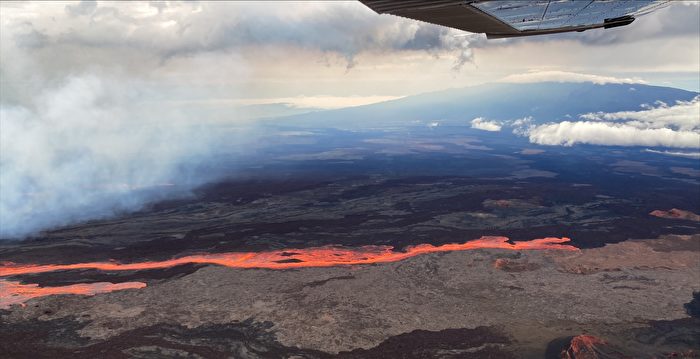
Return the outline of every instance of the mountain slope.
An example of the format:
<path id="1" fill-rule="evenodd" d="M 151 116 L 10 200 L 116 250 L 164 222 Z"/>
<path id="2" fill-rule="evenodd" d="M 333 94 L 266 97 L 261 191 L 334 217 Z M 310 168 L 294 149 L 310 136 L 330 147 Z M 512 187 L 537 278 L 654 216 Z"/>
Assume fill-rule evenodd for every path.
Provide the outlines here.
<path id="1" fill-rule="evenodd" d="M 553 83 L 516 84 L 498 83 L 442 91 L 411 96 L 396 100 L 362 106 L 333 110 L 316 112 L 284 117 L 284 121 L 277 122 L 298 126 L 359 128 L 404 125 L 416 122 L 440 121 L 443 123 L 464 124 L 476 117 L 485 117 L 490 119 L 507 120 L 532 116 L 535 123 L 549 122 L 567 119 L 584 113 L 601 111 L 605 112 L 639 110 L 641 104 L 654 104 L 657 100 L 670 104 L 680 100 L 687 101 L 693 99 L 698 93 L 674 88 L 634 84 Z"/>

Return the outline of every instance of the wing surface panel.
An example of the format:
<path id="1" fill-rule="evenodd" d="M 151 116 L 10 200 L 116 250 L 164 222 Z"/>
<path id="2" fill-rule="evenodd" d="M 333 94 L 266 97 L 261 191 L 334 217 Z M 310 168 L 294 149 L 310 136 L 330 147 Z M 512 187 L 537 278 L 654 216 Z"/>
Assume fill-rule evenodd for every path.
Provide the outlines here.
<path id="1" fill-rule="evenodd" d="M 422 0 L 360 0 L 366 5 L 378 13 L 386 13 L 476 33 L 484 33 L 490 38 L 526 36 L 585 30 L 596 28 L 607 28 L 626 25 L 632 22 L 635 18 L 667 5 L 671 1 L 665 0 L 532 0 L 528 1 L 506 0 L 486 0 L 482 1 L 466 0 L 440 0 L 436 1 Z"/>

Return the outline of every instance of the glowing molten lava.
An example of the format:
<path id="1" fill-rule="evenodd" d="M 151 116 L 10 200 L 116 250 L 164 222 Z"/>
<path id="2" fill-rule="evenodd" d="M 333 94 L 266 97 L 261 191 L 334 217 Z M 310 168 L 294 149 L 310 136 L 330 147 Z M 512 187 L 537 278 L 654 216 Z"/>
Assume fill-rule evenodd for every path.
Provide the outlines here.
<path id="1" fill-rule="evenodd" d="M 460 244 L 446 244 L 438 246 L 424 244 L 408 247 L 405 252 L 396 251 L 390 246 L 365 246 L 357 248 L 346 248 L 331 246 L 290 250 L 282 250 L 259 252 L 236 252 L 192 255 L 168 260 L 133 263 L 121 263 L 113 261 L 66 264 L 45 264 L 41 265 L 6 263 L 0 264 L 0 277 L 41 273 L 64 270 L 78 270 L 91 269 L 105 271 L 130 271 L 160 269 L 187 264 L 210 264 L 236 268 L 253 268 L 282 269 L 306 267 L 324 267 L 394 262 L 422 254 L 429 253 L 480 249 L 537 250 L 550 249 L 576 251 L 576 247 L 564 243 L 569 242 L 570 238 L 545 238 L 509 243 L 507 237 L 487 236 Z M 41 287 L 0 280 L 0 305 L 20 303 L 30 298 L 55 294 L 92 294 L 124 289 L 145 287 L 145 283 L 135 282 L 117 284 L 105 283 L 79 284 L 60 287 Z"/>
<path id="2" fill-rule="evenodd" d="M 21 304 L 32 298 L 58 294 L 69 294 L 92 295 L 99 293 L 103 293 L 126 289 L 137 289 L 145 287 L 146 283 L 136 282 L 127 282 L 115 284 L 105 282 L 82 284 L 78 284 L 56 287 L 40 287 L 36 284 L 21 284 L 18 282 L 0 280 L 0 309 L 7 308 L 11 305 L 16 304 Z"/>
<path id="3" fill-rule="evenodd" d="M 520 242 L 508 243 L 509 238 L 488 236 L 460 244 L 447 244 L 436 246 L 425 244 L 408 247 L 405 252 L 396 251 L 390 246 L 365 246 L 354 249 L 330 246 L 292 250 L 282 250 L 259 252 L 236 252 L 192 255 L 168 260 L 134 263 L 104 262 L 92 262 L 69 264 L 26 265 L 7 263 L 0 266 L 0 277 L 48 272 L 61 270 L 94 269 L 105 271 L 127 271 L 161 269 L 186 264 L 210 264 L 236 268 L 253 268 L 282 269 L 306 267 L 323 267 L 394 262 L 422 254 L 439 252 L 458 251 L 489 248 L 494 249 L 525 250 L 540 250 L 551 249 L 576 251 L 576 247 L 562 243 L 570 242 L 570 238 L 546 238 Z"/>
<path id="4" fill-rule="evenodd" d="M 618 359 L 631 358 L 613 348 L 604 340 L 591 335 L 582 334 L 572 338 L 569 347 L 562 351 L 561 356 L 562 359 L 604 359 L 613 358 Z"/>

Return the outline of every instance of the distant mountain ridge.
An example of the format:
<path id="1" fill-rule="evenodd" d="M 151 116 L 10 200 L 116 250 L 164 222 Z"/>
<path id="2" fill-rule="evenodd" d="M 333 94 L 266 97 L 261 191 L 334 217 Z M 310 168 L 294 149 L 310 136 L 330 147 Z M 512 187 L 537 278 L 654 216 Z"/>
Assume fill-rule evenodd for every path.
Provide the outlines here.
<path id="1" fill-rule="evenodd" d="M 495 83 L 456 89 L 451 89 L 405 97 L 401 99 L 355 107 L 307 113 L 283 117 L 278 123 L 299 126 L 328 127 L 340 127 L 344 128 L 407 125 L 417 121 L 424 122 L 438 121 L 444 124 L 466 124 L 476 117 L 498 120 L 511 120 L 531 116 L 534 123 L 557 122 L 569 119 L 577 119 L 580 114 L 599 111 L 608 112 L 641 110 L 641 104 L 653 104 L 658 101 L 673 104 L 677 101 L 690 101 L 699 93 L 675 88 L 638 84 L 608 84 L 543 82 L 541 83 Z"/>

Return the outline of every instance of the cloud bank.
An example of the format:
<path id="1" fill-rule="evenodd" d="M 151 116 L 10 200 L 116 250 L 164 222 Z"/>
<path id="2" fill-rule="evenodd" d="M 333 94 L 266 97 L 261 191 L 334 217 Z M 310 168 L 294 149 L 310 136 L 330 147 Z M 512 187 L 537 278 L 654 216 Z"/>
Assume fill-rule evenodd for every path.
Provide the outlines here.
<path id="1" fill-rule="evenodd" d="M 625 124 L 584 121 L 576 122 L 564 121 L 559 123 L 536 126 L 529 131 L 530 142 L 543 145 L 556 145 L 571 146 L 575 144 L 585 144 L 619 146 L 645 146 L 679 148 L 700 148 L 700 133 L 689 131 L 676 131 L 665 128 L 647 128 L 643 129 Z"/>
<path id="2" fill-rule="evenodd" d="M 267 51 L 282 49 L 338 54 L 345 59 L 348 68 L 355 67 L 357 55 L 366 52 L 397 52 L 426 51 L 432 54 L 454 57 L 456 69 L 473 60 L 472 43 L 486 40 L 483 35 L 471 34 L 464 36 L 461 31 L 393 16 L 380 16 L 359 3 L 322 3 L 266 2 L 251 3 L 183 2 L 136 2 L 130 3 L 96 2 L 82 2 L 78 4 L 46 4 L 45 8 L 25 13 L 27 20 L 17 16 L 4 26 L 11 32 L 12 41 L 19 47 L 34 48 L 80 47 L 100 52 L 129 48 L 165 61 L 175 58 L 214 52 L 224 53 L 257 47 Z M 92 58 L 98 61 L 110 61 L 104 58 Z M 53 21 L 52 17 L 60 17 L 62 21 Z"/>
<path id="3" fill-rule="evenodd" d="M 646 105 L 642 111 L 629 111 L 610 113 L 597 112 L 584 114 L 579 117 L 584 121 L 566 121 L 533 126 L 522 132 L 528 136 L 531 142 L 544 145 L 556 145 L 571 146 L 577 144 L 610 145 L 615 146 L 643 146 L 677 148 L 700 148 L 700 96 L 691 101 L 680 101 L 672 106 L 662 103 L 657 103 L 657 107 Z"/>
<path id="4" fill-rule="evenodd" d="M 502 79 L 501 82 L 514 83 L 527 83 L 550 82 L 591 82 L 595 84 L 605 84 L 612 83 L 616 84 L 627 83 L 633 83 L 646 84 L 646 81 L 638 78 L 620 78 L 616 77 L 572 72 L 562 71 L 541 71 L 533 70 L 526 73 L 509 75 Z"/>
<path id="5" fill-rule="evenodd" d="M 644 105 L 645 110 L 639 111 L 626 111 L 610 113 L 597 112 L 584 114 L 580 116 L 582 119 L 600 121 L 625 121 L 628 125 L 643 129 L 644 128 L 669 128 L 687 131 L 695 131 L 700 130 L 700 95 L 691 101 L 678 101 L 675 105 L 671 105 L 661 102 L 655 103 L 656 107 L 649 105 Z"/>

